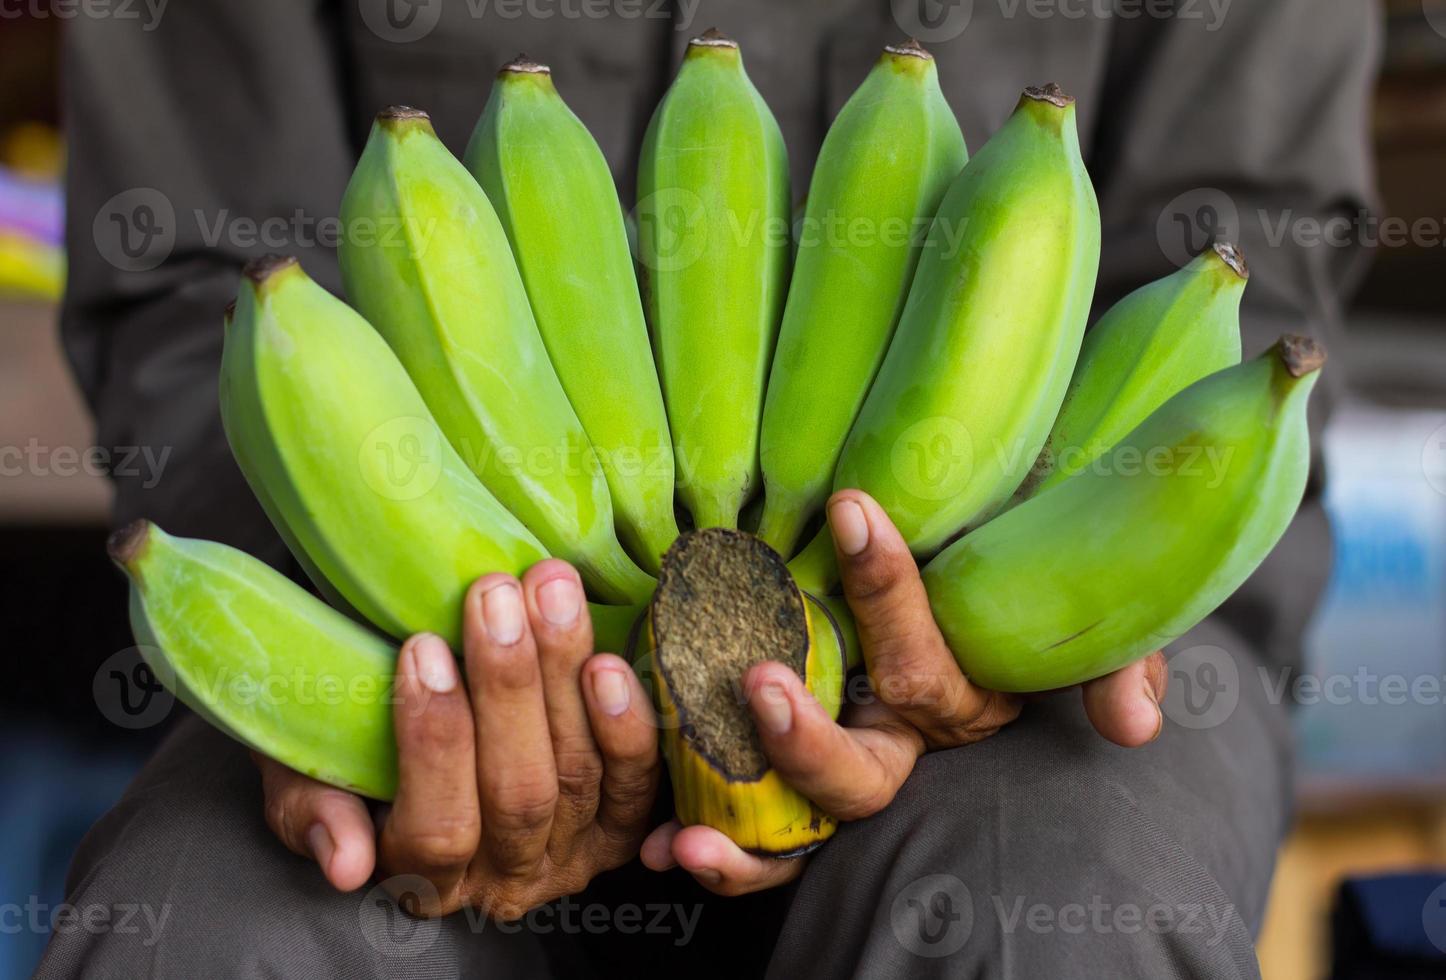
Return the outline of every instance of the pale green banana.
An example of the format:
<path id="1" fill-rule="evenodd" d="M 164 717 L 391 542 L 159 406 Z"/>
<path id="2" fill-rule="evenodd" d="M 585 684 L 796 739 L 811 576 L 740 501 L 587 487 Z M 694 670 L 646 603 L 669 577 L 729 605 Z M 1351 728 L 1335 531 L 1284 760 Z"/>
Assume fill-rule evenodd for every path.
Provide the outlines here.
<path id="1" fill-rule="evenodd" d="M 791 555 L 800 533 L 826 500 L 842 448 L 886 351 L 906 298 L 922 239 L 945 191 L 968 160 L 964 137 L 939 86 L 935 61 L 917 42 L 888 47 L 830 127 L 815 168 L 765 402 L 759 451 L 766 499 L 758 534 L 784 556 Z"/>
<path id="2" fill-rule="evenodd" d="M 1017 504 L 1087 468 L 1171 397 L 1197 380 L 1241 362 L 1239 307 L 1249 278 L 1244 259 L 1233 245 L 1219 242 L 1174 274 L 1136 290 L 1111 308 L 1086 335 L 1060 414 L 1033 470 L 1010 504 Z"/>
<path id="3" fill-rule="evenodd" d="M 456 648 L 460 634 L 462 599 L 471 581 L 496 571 L 518 575 L 547 555 L 539 541 L 486 490 L 448 443 L 390 348 L 362 317 L 308 278 L 294 259 L 267 259 L 248 264 L 225 340 L 220 383 L 221 414 L 234 456 L 265 510 L 315 582 L 397 639 L 424 630 L 438 633 Z"/>
<path id="4" fill-rule="evenodd" d="M 331 609 L 272 568 L 238 550 L 212 542 L 171 537 L 149 522 L 138 521 L 112 536 L 109 554 L 130 578 L 130 618 L 140 652 L 166 687 L 199 715 L 242 743 L 317 780 L 378 799 L 391 800 L 396 789 L 397 767 L 391 707 L 396 654 L 394 645 Z"/>
<path id="5" fill-rule="evenodd" d="M 1056 418 L 1078 355 L 1098 270 L 1101 226 L 1096 198 L 1080 154 L 1073 101 L 1053 85 L 1026 90 L 1012 116 L 967 165 L 945 195 L 933 222 L 894 338 L 847 441 L 834 477 L 834 489 L 859 488 L 872 495 L 890 516 L 917 557 L 929 557 L 957 533 L 1004 505 L 1029 473 Z M 836 580 L 832 540 L 826 527 L 790 566 L 804 589 L 826 594 Z"/>
<path id="6" fill-rule="evenodd" d="M 1174 396 L 1090 469 L 1062 482 L 962 538 L 934 559 L 922 573 L 935 618 L 964 671 L 983 688 L 1006 691 L 1040 691 L 1076 684 L 1109 673 L 1174 640 L 1201 621 L 1243 583 L 1282 537 L 1302 498 L 1309 467 L 1308 398 L 1325 353 L 1309 339 L 1287 337 L 1262 357 L 1211 375 Z"/>
<path id="7" fill-rule="evenodd" d="M 595 140 L 558 94 L 548 68 L 520 58 L 500 70 L 465 155 L 465 163 L 487 193 L 510 242 L 550 360 L 598 456 L 610 491 L 618 533 L 637 561 L 656 574 L 662 555 L 678 534 L 673 505 L 674 465 L 671 441 L 622 212 L 609 168 Z"/>
<path id="8" fill-rule="evenodd" d="M 347 296 L 387 340 L 414 381 L 450 442 L 485 485 L 552 553 L 573 563 L 594 595 L 605 602 L 641 603 L 656 583 L 630 560 L 617 539 L 607 485 L 591 444 L 549 360 L 504 231 L 480 185 L 437 139 L 426 113 L 396 107 L 381 112 L 343 198 L 342 225 L 349 230 L 339 248 Z"/>
<path id="9" fill-rule="evenodd" d="M 678 494 L 698 527 L 736 527 L 739 511 L 757 487 L 759 426 L 768 369 L 785 295 L 789 252 L 789 181 L 785 146 L 777 122 L 746 75 L 738 45 L 712 30 L 690 43 L 681 68 L 649 124 L 640 160 L 638 191 L 639 256 L 648 311 L 674 448 Z"/>

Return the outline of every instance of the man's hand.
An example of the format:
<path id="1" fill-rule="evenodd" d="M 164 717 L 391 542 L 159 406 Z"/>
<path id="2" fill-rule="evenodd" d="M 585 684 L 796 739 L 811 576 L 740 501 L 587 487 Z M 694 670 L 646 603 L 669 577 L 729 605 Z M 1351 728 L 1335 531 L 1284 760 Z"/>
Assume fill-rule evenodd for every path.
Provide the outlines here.
<path id="1" fill-rule="evenodd" d="M 836 724 L 791 669 L 777 663 L 757 664 L 744 679 L 744 691 L 770 762 L 790 784 L 839 820 L 856 820 L 876 813 L 890 802 L 923 752 L 969 744 L 991 736 L 1020 713 L 1022 699 L 973 686 L 959 669 L 933 619 L 917 566 L 903 539 L 880 506 L 861 491 L 845 490 L 832 495 L 827 511 L 847 600 L 855 617 L 874 700 L 848 706 Z M 713 828 L 670 823 L 653 832 L 643 844 L 642 860 L 655 871 L 682 865 L 706 887 L 721 894 L 739 894 L 781 884 L 800 874 L 805 859 L 776 860 L 749 855 Z M 1167 676 L 1161 653 L 1082 686 L 1086 714 L 1103 737 L 1128 748 L 1145 744 L 1157 737 L 1163 721 L 1159 706 Z"/>
<path id="2" fill-rule="evenodd" d="M 593 635 L 580 579 L 567 563 L 548 559 L 529 570 L 520 582 L 508 575 L 486 575 L 468 591 L 464 608 L 465 686 L 451 652 L 440 638 L 425 633 L 408 639 L 399 653 L 395 721 L 399 758 L 399 792 L 377 831 L 363 801 L 260 756 L 269 825 L 292 851 L 316 860 L 332 884 L 343 891 L 358 888 L 377 870 L 384 876 L 420 875 L 435 887 L 437 902 L 407 911 L 430 917 L 473 905 L 502 920 L 516 919 L 535 906 L 582 889 L 594 875 L 629 861 L 638 851 L 658 782 L 657 728 L 648 698 L 627 662 L 609 654 L 592 655 Z"/>

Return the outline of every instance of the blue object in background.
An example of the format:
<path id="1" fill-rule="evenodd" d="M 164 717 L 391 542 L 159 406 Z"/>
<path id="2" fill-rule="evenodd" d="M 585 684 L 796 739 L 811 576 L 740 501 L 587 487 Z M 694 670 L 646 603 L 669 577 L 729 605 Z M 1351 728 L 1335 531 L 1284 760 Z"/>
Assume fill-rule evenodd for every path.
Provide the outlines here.
<path id="1" fill-rule="evenodd" d="M 31 977 L 47 942 L 56 907 L 64 901 L 64 880 L 72 854 L 87 830 L 118 798 L 143 761 L 142 757 L 120 752 L 98 754 L 92 746 L 57 731 L 24 726 L 6 727 L 0 735 L 8 750 L 0 760 L 0 908 L 0 979 Z"/>
<path id="2" fill-rule="evenodd" d="M 1446 976 L 1446 872 L 1425 872 L 1346 880 L 1340 887 L 1332 916 L 1332 980 L 1411 980 Z"/>
<path id="3" fill-rule="evenodd" d="M 1290 691 L 1299 706 L 1297 715 L 1302 783 L 1419 784 L 1446 779 L 1446 413 L 1395 410 L 1347 404 L 1336 412 L 1324 438 L 1327 478 L 1326 504 L 1335 537 L 1336 556 L 1329 588 L 1306 639 L 1308 663 Z"/>

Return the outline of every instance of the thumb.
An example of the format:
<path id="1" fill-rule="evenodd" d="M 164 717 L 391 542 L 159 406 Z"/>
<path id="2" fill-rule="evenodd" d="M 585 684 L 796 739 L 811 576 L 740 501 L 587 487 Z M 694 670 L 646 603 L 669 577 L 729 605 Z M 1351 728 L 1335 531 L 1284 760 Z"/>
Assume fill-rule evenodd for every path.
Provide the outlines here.
<path id="1" fill-rule="evenodd" d="M 966 717 L 978 708 L 978 695 L 964 679 L 934 620 L 920 574 L 908 546 L 880 505 L 861 490 L 842 490 L 832 496 L 827 505 L 828 519 L 835 545 L 845 597 L 855 617 L 861 645 L 872 683 L 879 697 L 929 735 L 944 722 Z"/>

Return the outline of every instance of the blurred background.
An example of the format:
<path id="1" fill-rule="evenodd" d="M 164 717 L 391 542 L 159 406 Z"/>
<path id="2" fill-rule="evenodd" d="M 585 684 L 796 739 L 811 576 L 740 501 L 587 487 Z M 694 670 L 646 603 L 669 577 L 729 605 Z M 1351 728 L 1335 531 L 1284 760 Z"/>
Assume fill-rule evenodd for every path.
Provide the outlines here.
<path id="1" fill-rule="evenodd" d="M 1299 792 L 1297 824 L 1281 855 L 1260 953 L 1266 980 L 1329 977 L 1332 945 L 1351 929 L 1351 904 L 1386 876 L 1446 869 L 1446 231 L 1446 0 L 1387 0 L 1387 50 L 1373 124 L 1384 218 L 1435 222 L 1436 235 L 1407 234 L 1413 245 L 1378 245 L 1371 274 L 1355 300 L 1346 351 L 1334 352 L 1349 367 L 1352 396 L 1337 412 L 1326 438 L 1330 509 L 1337 549 L 1331 587 L 1309 633 L 1309 661 L 1302 675 L 1267 679 L 1298 706 Z M 137 663 L 125 619 L 123 583 L 104 557 L 109 495 L 86 410 L 60 353 L 56 323 L 65 263 L 61 242 L 63 152 L 57 117 L 58 17 L 34 18 L 15 5 L 0 23 L 0 556 L 0 621 L 6 626 L 6 683 L 0 689 L 0 875 L 0 978 L 29 975 L 47 938 L 43 928 L 13 928 L 24 920 L 44 921 L 63 896 L 64 869 L 80 836 L 118 794 L 159 736 L 169 704 Z M 1446 952 L 1446 904 L 1428 932 Z"/>

